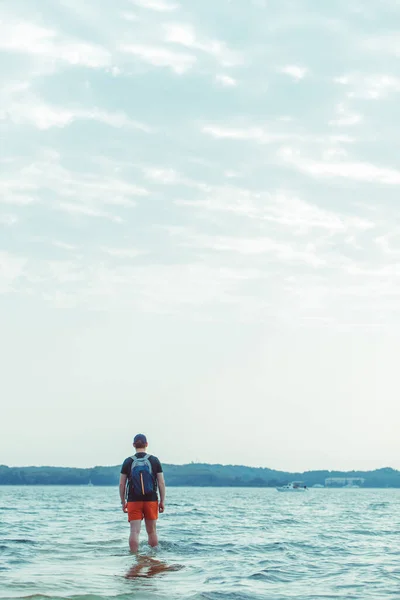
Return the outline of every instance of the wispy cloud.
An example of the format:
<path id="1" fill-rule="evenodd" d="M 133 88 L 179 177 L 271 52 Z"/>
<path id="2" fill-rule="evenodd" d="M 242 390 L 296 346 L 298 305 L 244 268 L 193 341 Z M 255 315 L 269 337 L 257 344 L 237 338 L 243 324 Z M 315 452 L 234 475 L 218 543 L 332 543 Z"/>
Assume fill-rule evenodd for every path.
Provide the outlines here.
<path id="1" fill-rule="evenodd" d="M 336 108 L 337 117 L 330 121 L 330 125 L 338 126 L 342 127 L 343 126 L 351 126 L 360 124 L 362 121 L 362 116 L 356 113 L 352 113 L 342 102 Z"/>
<path id="2" fill-rule="evenodd" d="M 287 134 L 270 132 L 262 127 L 253 127 L 241 128 L 229 127 L 215 124 L 217 125 L 205 125 L 202 129 L 203 133 L 207 134 L 215 138 L 223 139 L 244 140 L 248 140 L 255 141 L 259 143 L 272 143 L 277 141 L 281 141 L 287 138 Z"/>
<path id="3" fill-rule="evenodd" d="M 397 33 L 388 31 L 384 35 L 366 36 L 364 43 L 364 46 L 369 50 L 376 53 L 398 57 L 400 56 L 400 42 Z"/>
<path id="4" fill-rule="evenodd" d="M 230 76 L 224 74 L 220 74 L 216 76 L 216 81 L 222 85 L 226 87 L 236 87 L 237 85 L 237 80 L 233 78 Z"/>
<path id="5" fill-rule="evenodd" d="M 43 27 L 31 22 L 6 21 L 0 21 L 0 49 L 28 55 L 39 56 L 48 60 L 49 65 L 53 64 L 58 61 L 73 66 L 83 66 L 95 69 L 109 67 L 112 63 L 110 53 L 103 47 L 86 41 L 70 38 L 61 34 L 55 30 Z"/>
<path id="6" fill-rule="evenodd" d="M 179 8 L 179 4 L 172 2 L 168 2 L 164 0 L 130 0 L 131 3 L 139 7 L 159 12 L 171 12 L 176 10 Z"/>
<path id="7" fill-rule="evenodd" d="M 355 139 L 348 135 L 314 134 L 307 131 L 302 131 L 295 126 L 287 127 L 284 123 L 290 123 L 290 119 L 283 119 L 279 118 L 267 125 L 254 125 L 240 126 L 220 124 L 207 124 L 202 126 L 201 131 L 205 134 L 217 139 L 223 139 L 254 142 L 260 144 L 274 144 L 286 142 L 295 142 L 316 144 L 320 145 L 335 144 L 351 144 Z"/>
<path id="8" fill-rule="evenodd" d="M 70 203 L 61 201 L 54 208 L 67 213 L 71 215 L 102 218 L 108 219 L 117 223 L 122 222 L 122 218 L 109 212 L 100 209 L 94 208 L 85 204 L 77 203 Z"/>
<path id="9" fill-rule="evenodd" d="M 335 82 L 347 88 L 347 97 L 357 99 L 368 99 L 375 100 L 388 97 L 391 94 L 400 92 L 400 77 L 388 74 L 370 75 L 357 73 L 340 76 L 336 78 Z"/>
<path id="10" fill-rule="evenodd" d="M 266 222 L 289 230 L 291 235 L 307 235 L 312 231 L 319 230 L 324 231 L 330 236 L 337 234 L 349 234 L 374 229 L 374 222 L 364 217 L 342 214 L 337 211 L 325 209 L 314 203 L 308 202 L 294 195 L 280 191 L 274 194 L 249 190 L 231 186 L 222 186 L 210 189 L 205 198 L 201 200 L 191 201 L 175 201 L 181 206 L 187 206 L 201 211 L 214 212 L 223 212 L 237 215 L 240 219 L 247 218 L 261 223 Z"/>
<path id="11" fill-rule="evenodd" d="M 14 225 L 18 222 L 18 218 L 16 215 L 8 213 L 3 213 L 5 214 L 0 214 L 0 225 L 5 226 L 10 226 Z"/>
<path id="12" fill-rule="evenodd" d="M 121 45 L 119 49 L 122 52 L 135 57 L 139 60 L 154 66 L 168 68 L 177 74 L 181 75 L 191 69 L 196 62 L 196 57 L 190 54 L 167 49 L 161 46 L 156 46 L 140 44 L 130 44 L 126 45 Z"/>
<path id="13" fill-rule="evenodd" d="M 29 84 L 11 87 L 5 95 L 7 99 L 7 104 L 0 113 L 4 121 L 10 121 L 17 125 L 31 125 L 44 130 L 54 127 L 63 128 L 77 121 L 95 121 L 112 127 L 136 129 L 150 134 L 153 130 L 147 125 L 130 118 L 122 112 L 111 112 L 95 107 L 90 108 L 66 107 L 48 104 L 31 92 Z"/>
<path id="14" fill-rule="evenodd" d="M 1 203 L 25 206 L 31 204 L 34 200 L 32 193 L 35 189 L 34 185 L 25 181 L 21 181 L 18 177 L 7 179 L 0 181 L 0 201 Z"/>
<path id="15" fill-rule="evenodd" d="M 298 81 L 302 80 L 307 75 L 308 71 L 308 69 L 304 67 L 296 65 L 288 65 L 279 69 L 280 72 L 289 76 Z"/>
<path id="16" fill-rule="evenodd" d="M 145 252 L 142 250 L 135 248 L 103 248 L 103 252 L 112 257 L 124 259 L 133 259 L 143 255 Z"/>
<path id="17" fill-rule="evenodd" d="M 144 311 L 216 315 L 222 305 L 249 319 L 269 310 L 268 314 L 333 323 L 342 318 L 340 303 L 357 303 L 376 283 L 377 273 L 396 272 L 398 221 L 395 195 L 400 184 L 394 123 L 400 83 L 395 64 L 398 43 L 392 35 L 372 35 L 361 18 L 353 35 L 354 6 L 330 7 L 306 15 L 300 6 L 289 14 L 278 4 L 250 2 L 245 10 L 223 2 L 216 12 L 209 1 L 191 6 L 176 0 L 123 0 L 117 11 L 93 0 L 54 0 L 44 18 L 25 2 L 23 20 L 15 5 L 1 6 L 0 47 L 6 57 L 0 81 L 0 119 L 7 155 L 1 164 L 0 225 L 9 243 L 3 289 L 10 293 L 35 293 L 60 307 L 134 307 Z M 316 51 L 313 35 L 323 31 L 325 44 Z M 30 228 L 46 242 L 33 245 Z M 395 294 L 396 283 L 382 294 Z M 381 19 L 376 9 L 369 10 L 374 19 Z M 262 23 L 269 22 L 267 39 Z"/>
<path id="18" fill-rule="evenodd" d="M 56 240 L 52 242 L 55 247 L 68 251 L 73 251 L 77 249 L 78 248 L 74 245 L 70 244 L 57 240 Z"/>
<path id="19" fill-rule="evenodd" d="M 318 267 L 325 264 L 325 260 L 317 255 L 311 243 L 305 247 L 297 247 L 290 243 L 283 243 L 267 237 L 242 238 L 238 237 L 198 235 L 192 233 L 188 234 L 183 232 L 186 245 L 208 249 L 220 252 L 228 252 L 235 253 L 247 256 L 258 255 L 269 255 L 274 257 L 276 261 L 286 263 L 305 263 L 313 267 Z"/>
<path id="20" fill-rule="evenodd" d="M 15 283 L 23 275 L 25 266 L 28 260 L 24 257 L 19 257 L 14 255 L 9 252 L 0 251 L 0 294 L 2 294 L 13 291 Z"/>
<path id="21" fill-rule="evenodd" d="M 324 178 L 325 177 L 339 177 L 365 183 L 377 183 L 387 185 L 400 185 L 400 172 L 392 168 L 382 167 L 369 163 L 350 161 L 331 162 L 312 159 L 302 156 L 294 151 L 290 148 L 285 148 L 280 153 L 280 157 L 288 164 L 294 168 L 311 176 Z"/>
<path id="22" fill-rule="evenodd" d="M 120 223 L 124 220 L 120 213 L 136 207 L 138 199 L 145 198 L 149 193 L 147 189 L 131 181 L 116 177 L 112 172 L 79 174 L 66 168 L 62 164 L 59 156 L 50 154 L 45 159 L 19 169 L 19 175 L 24 181 L 23 188 L 18 178 L 10 178 L 2 183 L 4 201 L 11 205 L 23 207 L 31 203 L 39 203 L 49 209 L 61 211 L 69 214 L 72 218 L 87 217 L 101 218 Z"/>
<path id="23" fill-rule="evenodd" d="M 181 23 L 173 23 L 164 25 L 165 33 L 165 41 L 176 45 L 180 45 L 190 49 L 195 50 L 214 56 L 222 66 L 233 66 L 241 63 L 241 58 L 235 53 L 227 47 L 226 43 L 219 40 L 199 36 L 195 29 L 191 24 Z"/>

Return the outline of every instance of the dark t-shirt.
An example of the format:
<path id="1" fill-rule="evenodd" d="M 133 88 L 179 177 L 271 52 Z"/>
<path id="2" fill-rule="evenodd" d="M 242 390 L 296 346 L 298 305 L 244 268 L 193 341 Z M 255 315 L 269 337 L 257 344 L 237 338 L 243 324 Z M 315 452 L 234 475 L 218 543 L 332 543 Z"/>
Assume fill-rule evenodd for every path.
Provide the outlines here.
<path id="1" fill-rule="evenodd" d="M 163 472 L 161 464 L 157 457 L 149 455 L 149 460 L 151 464 L 154 483 L 153 491 L 143 496 L 142 494 L 135 494 L 132 488 L 131 481 L 131 471 L 133 460 L 132 456 L 125 459 L 121 468 L 121 474 L 127 475 L 128 479 L 128 502 L 139 501 L 158 501 L 157 488 L 158 490 L 157 479 L 157 474 Z M 138 452 L 135 456 L 142 459 L 146 454 L 145 452 Z"/>

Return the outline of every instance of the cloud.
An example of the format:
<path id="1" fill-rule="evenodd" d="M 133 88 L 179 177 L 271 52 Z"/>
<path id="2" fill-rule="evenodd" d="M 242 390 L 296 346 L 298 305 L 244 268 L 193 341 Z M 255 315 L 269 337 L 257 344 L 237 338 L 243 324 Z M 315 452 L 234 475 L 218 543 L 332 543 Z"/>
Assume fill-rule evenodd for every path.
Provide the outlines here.
<path id="1" fill-rule="evenodd" d="M 15 93 L 15 89 L 9 91 L 7 105 L 0 111 L 0 118 L 4 121 L 10 121 L 16 125 L 32 125 L 42 130 L 46 130 L 54 127 L 63 128 L 68 126 L 77 121 L 94 121 L 117 128 L 131 128 L 147 133 L 151 133 L 152 129 L 146 125 L 131 119 L 125 114 L 121 112 L 108 112 L 97 107 L 89 108 L 65 107 L 48 104 L 40 99 L 34 94 L 23 88 Z"/>
<path id="2" fill-rule="evenodd" d="M 142 312 L 165 314 L 183 314 L 187 311 L 200 310 L 205 306 L 234 306 L 241 302 L 236 294 L 242 283 L 258 279 L 259 273 L 254 269 L 236 269 L 224 267 L 214 267 L 195 262 L 180 265 L 156 264 L 141 265 L 136 263 L 130 264 L 123 255 L 123 264 L 116 263 L 115 256 L 110 256 L 110 263 L 103 261 L 90 264 L 85 261 L 74 262 L 70 260 L 40 260 L 30 265 L 31 274 L 33 269 L 37 275 L 31 276 L 31 283 L 34 290 L 40 290 L 48 303 L 64 308 L 75 307 L 88 308 L 92 310 L 138 309 Z"/>
<path id="3" fill-rule="evenodd" d="M 223 74 L 220 74 L 216 76 L 216 81 L 225 87 L 236 87 L 237 85 L 237 80 L 227 75 Z"/>
<path id="4" fill-rule="evenodd" d="M 343 161 L 339 162 L 320 161 L 302 157 L 299 153 L 297 153 L 290 148 L 286 148 L 279 151 L 279 156 L 285 163 L 302 172 L 316 178 L 328 178 L 339 177 L 355 181 L 369 183 L 375 183 L 387 185 L 400 185 L 400 171 L 390 168 L 380 167 L 371 163 Z"/>
<path id="5" fill-rule="evenodd" d="M 207 183 L 199 181 L 186 177 L 176 170 L 169 168 L 155 167 L 157 166 L 148 167 L 142 166 L 141 168 L 146 178 L 151 180 L 157 184 L 166 185 L 179 186 L 179 185 L 204 191 L 210 190 L 211 188 Z"/>
<path id="6" fill-rule="evenodd" d="M 205 134 L 217 139 L 223 139 L 254 142 L 260 144 L 274 144 L 287 141 L 323 145 L 330 144 L 346 144 L 353 143 L 354 139 L 350 136 L 346 135 L 322 135 L 298 131 L 294 128 L 291 129 L 287 126 L 282 130 L 277 129 L 277 123 L 290 123 L 290 120 L 284 119 L 280 119 L 267 126 L 238 126 L 219 124 L 209 124 L 201 126 L 201 131 Z"/>
<path id="7" fill-rule="evenodd" d="M 168 168 L 144 167 L 143 170 L 146 176 L 147 177 L 158 183 L 169 185 L 173 185 L 185 182 L 184 179 L 178 172 L 173 169 Z"/>
<path id="8" fill-rule="evenodd" d="M 180 7 L 178 4 L 171 2 L 167 2 L 164 0 L 130 0 L 131 3 L 139 7 L 159 12 L 171 12 L 176 10 Z"/>
<path id="9" fill-rule="evenodd" d="M 311 243 L 304 248 L 296 247 L 289 243 L 283 243 L 267 237 L 239 238 L 241 237 L 195 235 L 191 234 L 184 243 L 190 246 L 199 247 L 221 252 L 228 252 L 235 253 L 247 256 L 256 255 L 269 255 L 274 257 L 278 262 L 287 263 L 304 263 L 312 267 L 319 267 L 325 264 L 325 260 L 317 255 Z"/>
<path id="10" fill-rule="evenodd" d="M 59 62 L 74 66 L 83 66 L 96 69 L 109 67 L 112 63 L 111 55 L 104 47 L 95 44 L 66 37 L 54 30 L 42 27 L 30 22 L 20 22 L 0 21 L 0 49 L 17 53 L 41 57 L 45 59 L 51 64 Z"/>
<path id="11" fill-rule="evenodd" d="M 196 57 L 190 54 L 172 51 L 161 46 L 156 46 L 141 44 L 120 45 L 119 50 L 123 53 L 134 56 L 139 60 L 157 67 L 161 67 L 168 68 L 178 75 L 182 75 L 191 69 L 196 62 Z"/>
<path id="12" fill-rule="evenodd" d="M 0 294 L 8 293 L 13 291 L 15 282 L 23 275 L 25 266 L 27 262 L 27 258 L 16 256 L 8 252 L 0 251 Z"/>
<path id="13" fill-rule="evenodd" d="M 242 62 L 241 58 L 227 47 L 226 43 L 219 40 L 211 39 L 206 37 L 200 38 L 195 29 L 191 24 L 181 23 L 172 23 L 164 25 L 165 33 L 165 42 L 181 45 L 192 50 L 197 50 L 215 57 L 222 66 L 233 66 Z"/>
<path id="14" fill-rule="evenodd" d="M 378 100 L 390 96 L 391 94 L 400 92 L 400 78 L 395 75 L 390 74 L 368 75 L 357 73 L 345 75 L 335 78 L 335 82 L 348 88 L 347 97 L 354 99 L 365 99 Z"/>
<path id="15" fill-rule="evenodd" d="M 121 223 L 122 219 L 119 215 L 114 215 L 106 211 L 99 209 L 94 208 L 84 204 L 75 203 L 60 202 L 54 206 L 55 209 L 69 213 L 72 216 L 82 216 L 104 218 L 108 219 L 117 223 Z"/>
<path id="16" fill-rule="evenodd" d="M 25 166 L 15 165 L 21 179 L 10 177 L 2 182 L 4 201 L 15 206 L 23 206 L 18 195 L 28 190 L 31 202 L 40 202 L 41 206 L 53 211 L 57 210 L 68 214 L 75 219 L 85 217 L 102 218 L 117 223 L 123 222 L 124 218 L 121 214 L 136 207 L 138 199 L 147 197 L 149 193 L 147 189 L 134 182 L 121 177 L 117 177 L 112 167 L 108 169 L 104 164 L 102 171 L 80 173 L 68 169 L 62 165 L 60 157 L 51 153 L 44 154 L 44 159 Z M 22 190 L 20 180 L 24 181 Z M 46 199 L 50 196 L 51 200 Z"/>
<path id="17" fill-rule="evenodd" d="M 265 219 L 289 228 L 293 231 L 304 234 L 314 230 L 325 230 L 329 235 L 342 234 L 351 231 L 364 231 L 374 228 L 373 222 L 355 215 L 345 215 L 330 210 L 324 209 L 317 205 L 303 200 L 297 197 L 284 194 L 277 194 L 271 201 L 264 211 L 264 217 Z"/>
<path id="18" fill-rule="evenodd" d="M 351 126 L 360 124 L 363 120 L 361 114 L 351 113 L 346 106 L 341 102 L 336 108 L 337 118 L 330 121 L 329 124 L 336 126 Z"/>
<path id="19" fill-rule="evenodd" d="M 376 54 L 383 55 L 381 54 L 391 55 L 396 57 L 400 57 L 400 41 L 397 33 L 393 33 L 386 31 L 384 35 L 379 35 L 366 37 L 363 44 L 366 49 Z"/>
<path id="20" fill-rule="evenodd" d="M 392 257 L 396 257 L 400 256 L 400 232 L 396 227 L 392 232 L 383 234 L 375 239 L 375 243 L 384 255 Z"/>
<path id="21" fill-rule="evenodd" d="M 287 313 L 336 322 L 341 312 L 328 304 L 329 295 L 338 288 L 348 291 L 356 272 L 360 289 L 372 274 L 397 261 L 394 202 L 400 174 L 391 157 L 396 155 L 393 125 L 394 104 L 358 101 L 391 99 L 395 102 L 400 89 L 400 80 L 392 63 L 397 41 L 360 32 L 366 22 L 357 18 L 360 29 L 354 38 L 338 13 L 288 16 L 282 7 L 250 3 L 245 11 L 224 2 L 211 14 L 202 2 L 189 6 L 177 0 L 125 0 L 117 10 L 94 1 L 63 0 L 52 4 L 44 21 L 25 0 L 22 20 L 16 3 L 10 3 L 0 29 L 0 47 L 8 56 L 0 83 L 0 116 L 8 160 L 1 163 L 0 202 L 4 210 L 0 225 L 25 256 L 29 247 L 29 282 L 23 273 L 9 289 L 38 295 L 60 306 L 106 307 L 135 306 L 140 310 L 213 315 L 223 305 L 248 316 L 254 308 L 256 319 L 268 303 L 272 315 Z M 319 57 L 303 37 L 317 30 L 326 34 L 326 46 Z M 271 41 L 269 59 L 265 61 L 265 33 L 259 25 L 268 16 Z M 304 96 L 286 94 L 291 82 L 300 82 Z M 319 69 L 326 52 L 335 58 L 326 72 Z M 31 243 L 30 227 L 47 242 L 40 245 Z M 353 42 L 351 61 L 346 41 Z M 309 111 L 311 94 L 316 103 Z"/>
<path id="22" fill-rule="evenodd" d="M 10 214 L 4 213 L 6 214 L 0 214 L 0 225 L 5 226 L 10 226 L 14 225 L 18 222 L 18 218 L 16 215 Z"/>
<path id="23" fill-rule="evenodd" d="M 146 253 L 143 250 L 135 248 L 102 248 L 103 252 L 112 257 L 125 259 L 129 259 L 136 258 Z"/>
<path id="24" fill-rule="evenodd" d="M 210 189 L 204 199 L 194 201 L 176 200 L 178 205 L 209 212 L 223 212 L 235 215 L 240 219 L 247 218 L 258 223 L 270 223 L 287 231 L 292 235 L 306 235 L 313 231 L 319 230 L 331 236 L 339 234 L 354 234 L 372 229 L 376 226 L 372 220 L 355 215 L 348 215 L 322 208 L 314 203 L 305 201 L 297 196 L 281 191 L 274 194 L 249 190 L 231 186 L 218 186 Z"/>
<path id="25" fill-rule="evenodd" d="M 283 140 L 288 137 L 287 134 L 269 132 L 265 129 L 261 127 L 250 127 L 244 128 L 228 127 L 221 125 L 206 125 L 202 127 L 202 132 L 217 139 L 249 140 L 265 144 L 271 143 Z"/>
<path id="26" fill-rule="evenodd" d="M 294 80 L 299 81 L 303 79 L 304 79 L 308 72 L 307 68 L 295 65 L 289 65 L 279 69 L 279 73 L 280 72 L 289 76 L 293 78 Z"/>
<path id="27" fill-rule="evenodd" d="M 25 181 L 21 181 L 18 177 L 8 179 L 7 180 L 3 174 L 3 180 L 0 180 L 0 203 L 24 206 L 31 204 L 34 200 L 32 193 L 35 189 L 34 185 Z"/>
<path id="28" fill-rule="evenodd" d="M 78 263 L 71 260 L 49 260 L 41 262 L 40 267 L 42 275 L 42 284 L 49 278 L 54 278 L 61 284 L 69 284 L 80 283 L 84 281 L 85 275 L 84 269 Z"/>
<path id="29" fill-rule="evenodd" d="M 56 240 L 51 243 L 54 245 L 54 246 L 67 251 L 73 251 L 77 249 L 78 248 L 74 245 L 70 244 L 57 240 Z"/>

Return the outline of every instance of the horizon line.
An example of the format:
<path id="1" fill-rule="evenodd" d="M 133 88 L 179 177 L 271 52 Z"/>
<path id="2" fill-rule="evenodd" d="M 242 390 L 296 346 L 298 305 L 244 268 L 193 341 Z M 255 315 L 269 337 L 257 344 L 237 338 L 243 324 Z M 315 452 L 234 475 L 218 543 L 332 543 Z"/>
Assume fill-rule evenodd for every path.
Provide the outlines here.
<path id="1" fill-rule="evenodd" d="M 365 473 L 385 470 L 389 470 L 399 472 L 399 469 L 388 466 L 366 469 L 359 469 L 353 468 L 349 470 L 324 468 L 300 470 L 286 470 L 261 466 L 252 466 L 240 464 L 224 463 L 209 463 L 203 462 L 191 461 L 184 463 L 162 463 L 163 467 L 183 467 L 193 465 L 201 465 L 213 467 L 226 467 L 243 468 L 259 470 L 265 470 L 283 473 L 298 474 L 321 472 L 338 473 L 352 473 L 356 472 L 361 473 Z M 98 468 L 120 468 L 120 464 L 112 465 L 97 465 L 86 467 L 65 466 L 44 464 L 42 465 L 12 465 L 0 464 L 0 468 L 16 469 L 39 468 L 64 469 L 91 470 Z"/>

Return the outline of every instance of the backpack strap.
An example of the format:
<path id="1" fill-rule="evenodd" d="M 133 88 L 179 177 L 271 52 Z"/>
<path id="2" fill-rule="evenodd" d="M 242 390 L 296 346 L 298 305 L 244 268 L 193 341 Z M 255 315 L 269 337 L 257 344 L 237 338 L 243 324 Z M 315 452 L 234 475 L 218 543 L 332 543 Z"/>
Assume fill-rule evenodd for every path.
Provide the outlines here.
<path id="1" fill-rule="evenodd" d="M 132 461 L 129 471 L 130 472 L 129 477 L 131 477 L 132 471 L 133 468 L 137 459 L 138 458 L 134 455 L 130 457 L 132 460 Z"/>
<path id="2" fill-rule="evenodd" d="M 145 460 L 148 462 L 150 469 L 152 475 L 153 473 L 153 468 L 150 460 L 151 456 L 152 455 L 146 454 L 144 454 L 146 455 L 140 458 L 135 455 L 134 455 L 130 457 L 132 460 L 131 471 L 136 462 L 138 462 L 140 459 L 141 461 Z"/>
<path id="3" fill-rule="evenodd" d="M 145 459 L 147 460 L 150 468 L 150 473 L 154 479 L 153 467 L 151 461 L 150 462 L 151 455 L 147 454 L 146 454 L 144 458 Z"/>

